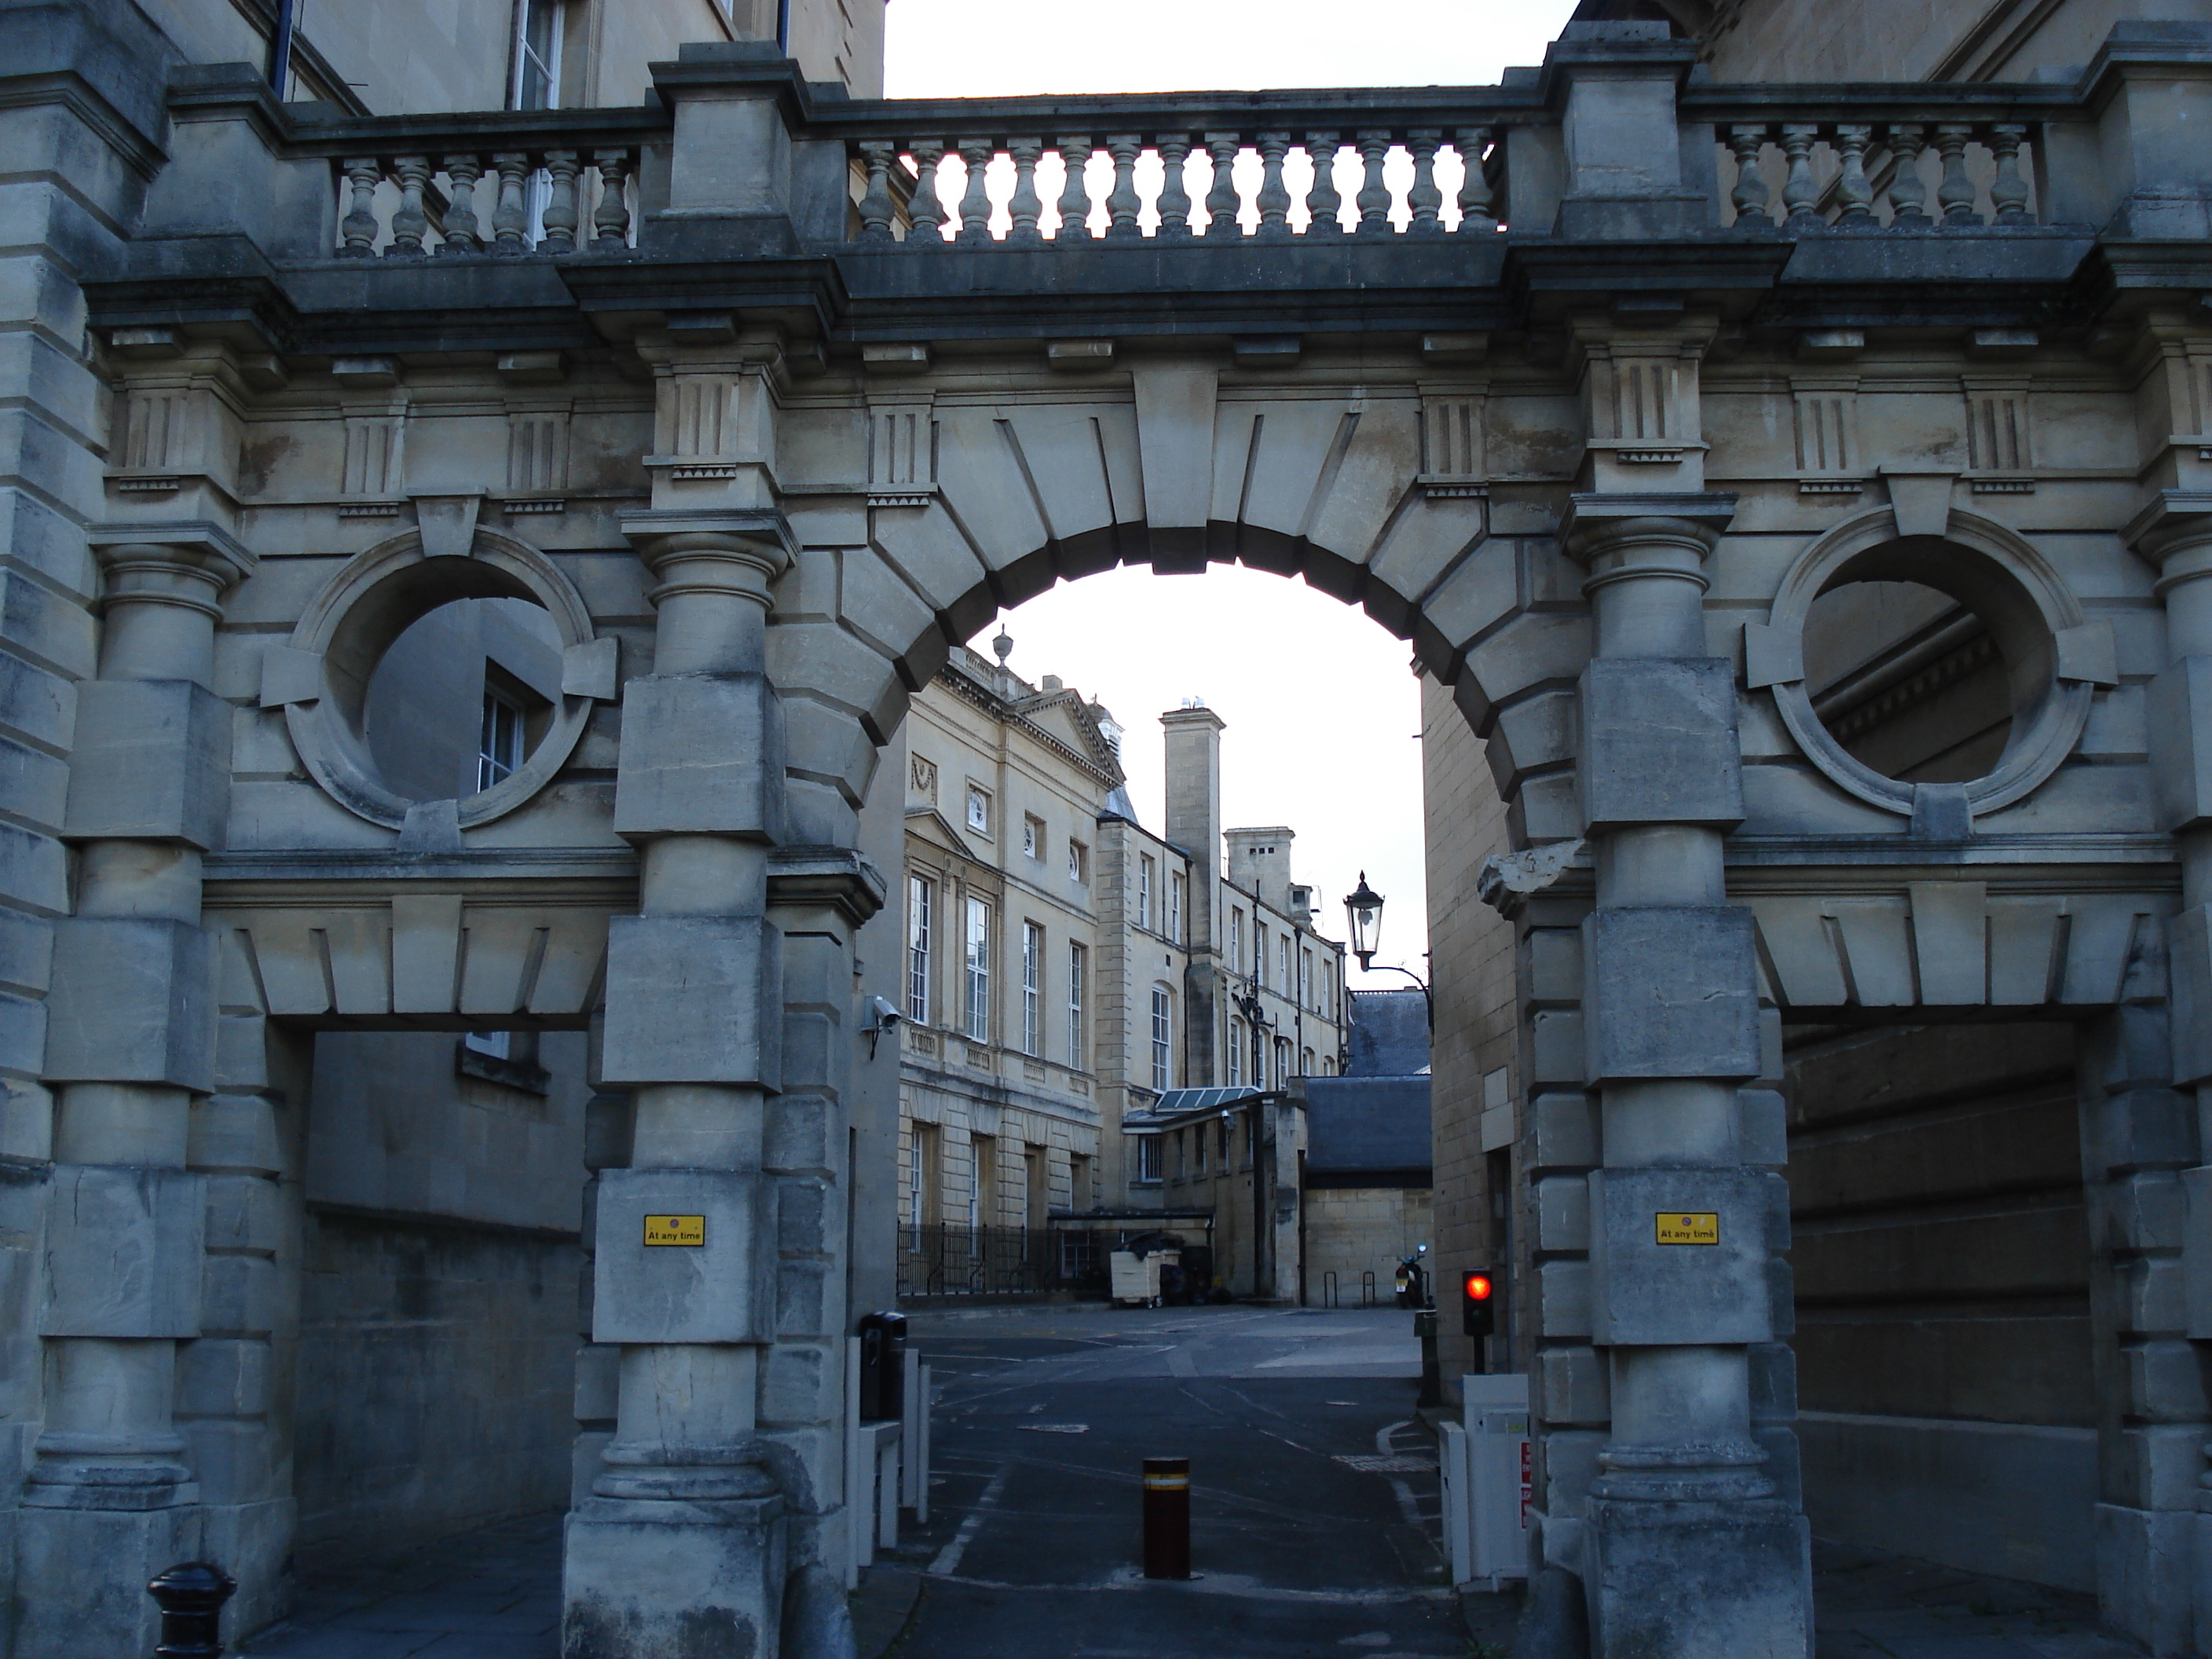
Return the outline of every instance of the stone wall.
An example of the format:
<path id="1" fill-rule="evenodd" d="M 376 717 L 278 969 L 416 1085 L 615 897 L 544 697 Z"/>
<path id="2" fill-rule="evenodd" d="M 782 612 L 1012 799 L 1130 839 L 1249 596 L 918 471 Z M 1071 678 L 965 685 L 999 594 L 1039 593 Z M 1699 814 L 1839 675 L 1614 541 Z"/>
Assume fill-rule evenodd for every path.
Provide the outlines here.
<path id="1" fill-rule="evenodd" d="M 310 1207 L 302 1297 L 295 1482 L 300 1518 L 295 1554 L 301 1569 L 428 1540 L 474 1524 L 564 1505 L 568 1499 L 579 1248 L 574 1238 L 470 1226 L 431 1217 L 364 1217 Z"/>
<path id="2" fill-rule="evenodd" d="M 1485 1147 L 1510 1152 L 1512 1103 L 1518 1101 L 1514 926 L 1493 909 L 1474 901 L 1477 875 L 1486 858 L 1510 848 L 1506 811 L 1478 738 L 1443 686 L 1423 677 L 1423 753 L 1431 967 L 1437 1014 L 1431 1059 L 1435 1191 L 1431 1257 L 1440 1275 L 1491 1261 L 1496 1236 Z M 1447 1390 L 1455 1392 L 1460 1374 L 1483 1367 L 1455 1316 L 1440 1319 L 1440 1352 Z M 1506 1119 L 1492 1118 L 1486 1134 L 1483 1113 L 1501 1097 L 1509 1103 Z"/>
<path id="3" fill-rule="evenodd" d="M 574 1414 L 586 1038 L 580 1033 L 539 1033 L 536 1059 L 483 1066 L 453 1033 L 325 1032 L 318 1040 L 307 1146 L 295 1451 L 301 1564 L 410 1544 L 494 1519 L 561 1505 L 568 1496 Z M 465 1066 L 524 1080 L 508 1083 L 462 1072 Z"/>
<path id="4" fill-rule="evenodd" d="M 1304 1240 L 1306 1303 L 1321 1306 L 1324 1298 L 1325 1273 L 1335 1273 L 1338 1305 L 1356 1307 L 1361 1301 L 1363 1273 L 1373 1273 L 1376 1297 L 1386 1302 L 1392 1294 L 1397 1263 L 1424 1243 L 1433 1244 L 1434 1194 L 1430 1188 L 1310 1188 L 1304 1194 Z"/>
<path id="5" fill-rule="evenodd" d="M 1708 60 L 1721 78 L 1785 81 L 1836 80 L 2027 80 L 2049 69 L 2076 73 L 2086 65 L 2116 21 L 2140 16 L 2203 17 L 2202 8 L 2184 3 L 2128 3 L 2126 0 L 2061 0 L 2052 5 L 2030 0 L 1997 0 L 1993 5 L 1929 6 L 1910 0 L 1878 0 L 1844 7 L 1814 0 L 1719 0 L 1699 21 Z"/>
<path id="6" fill-rule="evenodd" d="M 1800 1431 L 1805 1508 L 1820 1534 L 2002 1576 L 2085 1589 L 2095 1588 L 2096 1410 L 2090 1306 L 2091 1255 L 2083 1191 L 2073 1030 L 2064 1024 L 2006 1024 L 1968 1027 L 1793 1028 L 1787 1074 Z"/>

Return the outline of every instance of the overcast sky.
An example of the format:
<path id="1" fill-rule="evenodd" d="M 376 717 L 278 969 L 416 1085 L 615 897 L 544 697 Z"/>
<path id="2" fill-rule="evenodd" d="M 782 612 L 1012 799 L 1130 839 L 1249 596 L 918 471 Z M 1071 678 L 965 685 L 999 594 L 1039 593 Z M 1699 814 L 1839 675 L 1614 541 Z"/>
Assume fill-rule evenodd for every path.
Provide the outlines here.
<path id="1" fill-rule="evenodd" d="M 1426 975 L 1419 695 L 1407 647 L 1358 611 L 1293 580 L 1218 566 L 1203 576 L 1163 577 L 1130 568 L 1058 586 L 1002 618 L 1015 643 L 1009 665 L 1033 684 L 1048 673 L 1104 702 L 1127 731 L 1124 756 L 1140 818 L 1158 830 L 1163 802 L 1161 714 L 1199 696 L 1224 718 L 1224 805 L 1228 825 L 1287 825 L 1295 830 L 1294 872 L 1321 890 L 1324 930 L 1344 938 L 1341 901 L 1364 869 L 1387 902 L 1380 957 Z M 1535 64 L 1572 9 L 1572 0 L 1373 0 L 1349 9 L 1339 0 L 1121 0 L 1109 7 L 1048 6 L 1037 0 L 889 0 L 887 94 L 896 98 L 1413 84 L 1489 85 L 1508 64 Z M 1379 989 L 1406 981 L 1377 973 L 1369 982 Z M 988 653 L 996 621 L 973 641 Z"/>

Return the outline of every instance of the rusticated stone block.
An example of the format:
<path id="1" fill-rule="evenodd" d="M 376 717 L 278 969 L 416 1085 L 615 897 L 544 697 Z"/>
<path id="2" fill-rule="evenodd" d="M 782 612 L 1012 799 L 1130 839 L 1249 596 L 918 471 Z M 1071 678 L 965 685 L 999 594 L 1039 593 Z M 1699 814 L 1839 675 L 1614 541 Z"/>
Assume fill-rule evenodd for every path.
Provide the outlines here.
<path id="1" fill-rule="evenodd" d="M 118 837 L 182 842 L 204 850 L 220 845 L 228 805 L 231 707 L 204 687 L 187 681 L 90 681 L 80 686 L 64 836 L 73 840 Z"/>
<path id="2" fill-rule="evenodd" d="M 784 839 L 782 781 L 786 761 L 781 702 L 764 674 L 688 675 L 633 679 L 624 688 L 614 828 L 619 835 L 641 836 L 690 832 L 727 834 L 775 843 Z"/>
<path id="3" fill-rule="evenodd" d="M 1600 659 L 1587 665 L 1581 680 L 1577 777 L 1586 829 L 1594 831 L 1635 824 L 1675 823 L 1732 828 L 1744 817 L 1733 668 L 1726 659 Z"/>
<path id="4" fill-rule="evenodd" d="M 1609 1384 L 1605 1360 L 1593 1348 L 1577 1346 L 1542 1349 L 1538 1358 L 1536 1413 L 1547 1424 L 1606 1422 L 1610 1416 Z"/>
<path id="5" fill-rule="evenodd" d="M 1751 913 L 1739 907 L 1615 907 L 1595 909 L 1583 922 L 1586 1077 L 1589 1082 L 1672 1078 L 1748 1079 L 1759 1074 L 1760 1065 L 1757 976 Z"/>
<path id="6" fill-rule="evenodd" d="M 775 1301 L 769 1207 L 773 1192 L 765 1178 L 751 1171 L 635 1169 L 605 1170 L 599 1179 L 592 1340 L 599 1343 L 758 1343 L 772 1340 Z M 649 1235 L 647 1217 L 689 1218 L 682 1226 L 656 1222 Z M 650 1238 L 696 1235 L 698 1243 L 653 1243 Z"/>
<path id="7" fill-rule="evenodd" d="M 1765 1343 L 1773 1338 L 1769 1296 L 1768 1176 L 1733 1168 L 1601 1169 L 1590 1176 L 1593 1336 L 1601 1346 Z M 1702 1227 L 1684 1228 L 1663 1218 L 1710 1217 L 1710 1242 L 1660 1243 L 1662 1235 L 1705 1237 Z"/>
<path id="8" fill-rule="evenodd" d="M 763 917 L 640 916 L 616 918 L 610 927 L 602 1076 L 607 1083 L 713 1082 L 781 1086 L 781 933 Z"/>
<path id="9" fill-rule="evenodd" d="M 2192 656 L 2173 664 L 2149 683 L 2146 712 L 2151 762 L 2162 827 L 2173 833 L 2202 827 L 2212 820 L 2212 658 Z"/>
<path id="10" fill-rule="evenodd" d="M 119 1081 L 166 1084 L 203 1092 L 213 1087 L 216 1008 L 214 995 L 216 955 L 214 937 L 189 923 L 148 918 L 72 917 L 56 923 L 53 989 L 48 999 L 49 1030 L 45 1075 L 51 1081 Z"/>
<path id="11" fill-rule="evenodd" d="M 199 1334 L 205 1185 L 201 1177 L 181 1170 L 131 1167 L 62 1165 L 54 1169 L 47 1239 L 48 1294 L 40 1327 L 43 1334 L 54 1337 L 184 1338 Z"/>

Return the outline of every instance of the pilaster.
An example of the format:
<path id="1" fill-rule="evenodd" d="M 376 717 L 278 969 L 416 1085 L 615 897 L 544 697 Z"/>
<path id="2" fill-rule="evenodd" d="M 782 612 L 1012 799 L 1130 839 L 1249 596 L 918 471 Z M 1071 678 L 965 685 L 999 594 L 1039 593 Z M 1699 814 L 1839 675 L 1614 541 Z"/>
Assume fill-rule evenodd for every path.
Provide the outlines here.
<path id="1" fill-rule="evenodd" d="M 1732 665 L 1705 654 L 1705 560 L 1735 506 L 1728 495 L 1617 492 L 1576 495 L 1565 533 L 1594 610 L 1595 653 L 1579 683 L 1578 795 L 1595 866 L 1595 905 L 1580 926 L 1582 1080 L 1596 1098 L 1601 1162 L 1585 1181 L 1589 1332 L 1605 1368 L 1610 1423 L 1589 1486 L 1582 1563 L 1595 1653 L 1614 1659 L 1695 1655 L 1723 1627 L 1731 1653 L 1804 1659 L 1812 1633 L 1806 1523 L 1766 1468 L 1777 1420 L 1772 1387 L 1754 1390 L 1753 1361 L 1777 1340 L 1770 1273 L 1778 1178 L 1746 1158 L 1739 1089 L 1765 1073 L 1750 913 L 1727 902 L 1722 842 L 1743 815 Z"/>
<path id="2" fill-rule="evenodd" d="M 761 1435 L 758 1404 L 776 1335 L 776 1184 L 764 1166 L 770 1102 L 783 1091 L 785 939 L 769 915 L 769 862 L 783 828 L 780 702 L 764 670 L 769 587 L 791 556 L 770 515 L 659 511 L 623 520 L 655 582 L 648 595 L 658 610 L 654 672 L 626 685 L 615 826 L 641 848 L 640 914 L 611 925 L 601 1073 L 604 1085 L 629 1088 L 634 1103 L 629 1168 L 603 1168 L 595 1186 L 592 1343 L 617 1347 L 614 1425 L 590 1492 L 572 1514 L 566 1535 L 563 1643 L 568 1650 L 635 1659 L 714 1644 L 772 1652 L 781 1616 L 792 1508 L 806 1504 L 781 1451 Z"/>
<path id="3" fill-rule="evenodd" d="M 2204 1587 L 2212 1581 L 2212 1474 L 2205 1462 L 2208 1407 L 2199 1375 L 2204 1341 L 2212 1340 L 2212 1165 L 2203 1162 L 2212 1105 L 2212 490 L 2160 490 L 2127 528 L 2128 541 L 2160 571 L 2155 589 L 2166 604 L 2167 667 L 2151 684 L 2147 705 L 2159 808 L 2182 862 L 2183 908 L 2167 925 L 2170 1003 L 2119 1007 L 2084 1053 L 2084 1172 L 2094 1235 L 2112 1247 L 2094 1265 L 2103 1293 L 2093 1295 L 2093 1329 L 2100 1351 L 2120 1360 L 2099 1368 L 2106 1383 L 2100 1425 L 2105 1503 L 2099 1507 L 2100 1583 L 2107 1587 L 2106 1616 L 2161 1652 L 2212 1642 L 2212 1608 Z M 2138 1002 L 2168 988 L 2135 987 Z"/>
<path id="4" fill-rule="evenodd" d="M 60 1202 L 49 1235 L 42 1333 L 55 1391 L 25 1491 L 18 1580 L 43 1587 L 20 1614 L 18 1641 L 30 1653 L 78 1645 L 125 1653 L 147 1645 L 151 1615 L 135 1588 L 202 1541 L 204 1496 L 175 1416 L 179 1389 L 194 1382 L 179 1366 L 179 1344 L 198 1351 L 210 1295 L 220 1301 L 222 1275 L 208 1283 L 209 1178 L 187 1168 L 193 1104 L 216 1086 L 215 941 L 200 926 L 201 854 L 220 842 L 228 752 L 227 712 L 210 690 L 215 629 L 226 590 L 252 568 L 252 557 L 210 524 L 166 523 L 93 533 L 106 580 L 98 678 L 82 688 L 64 835 L 80 848 L 72 913 L 56 927 L 46 1078 L 56 1094 L 52 1178 Z"/>

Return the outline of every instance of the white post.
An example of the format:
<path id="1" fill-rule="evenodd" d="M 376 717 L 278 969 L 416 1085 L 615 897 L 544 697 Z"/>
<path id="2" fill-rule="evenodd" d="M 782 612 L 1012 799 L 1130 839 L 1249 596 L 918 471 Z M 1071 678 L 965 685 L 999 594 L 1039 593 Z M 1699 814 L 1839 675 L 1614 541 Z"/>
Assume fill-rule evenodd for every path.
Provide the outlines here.
<path id="1" fill-rule="evenodd" d="M 921 1519 L 926 1479 L 921 1468 L 921 1420 L 927 1412 L 927 1403 L 921 1395 L 922 1370 L 917 1351 L 905 1348 L 902 1359 L 900 1504 L 916 1511 Z"/>
<path id="2" fill-rule="evenodd" d="M 872 1505 L 866 1483 L 872 1478 L 872 1460 L 865 1455 L 860 1414 L 860 1340 L 854 1336 L 847 1340 L 844 1483 L 846 1511 L 851 1547 L 847 1577 L 847 1589 L 857 1586 L 860 1569 L 872 1563 Z"/>
<path id="3" fill-rule="evenodd" d="M 915 1513 L 918 1523 L 927 1523 L 933 1437 L 932 1423 L 932 1368 L 925 1364 L 919 1367 L 918 1442 L 915 1455 L 917 1468 Z"/>

